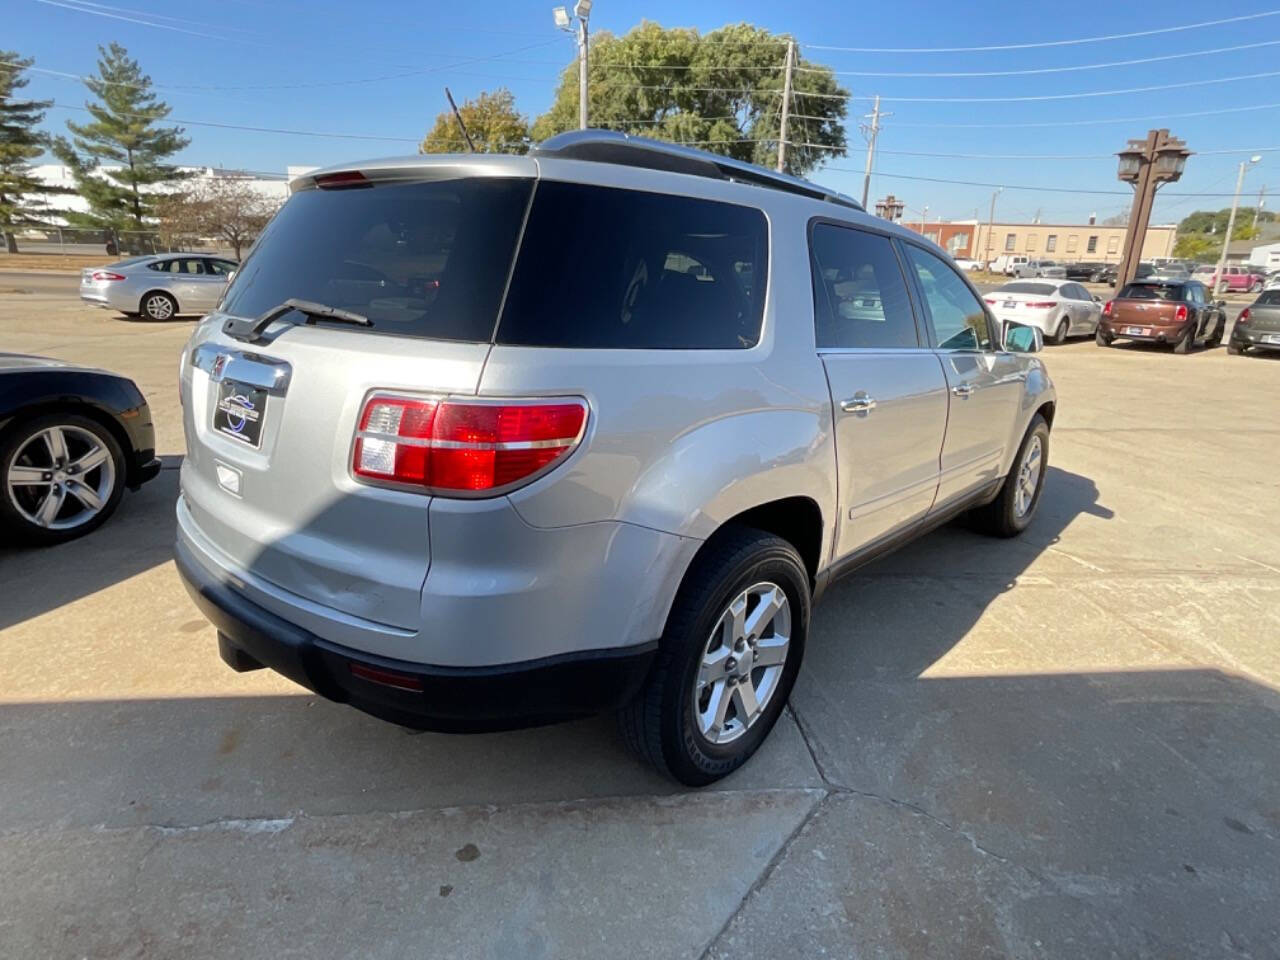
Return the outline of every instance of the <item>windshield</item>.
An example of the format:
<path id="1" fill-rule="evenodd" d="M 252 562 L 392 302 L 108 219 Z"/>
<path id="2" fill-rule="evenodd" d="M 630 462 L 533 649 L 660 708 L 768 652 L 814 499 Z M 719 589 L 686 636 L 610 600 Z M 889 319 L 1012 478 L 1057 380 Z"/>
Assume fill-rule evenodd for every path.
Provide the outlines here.
<path id="1" fill-rule="evenodd" d="M 531 180 L 488 177 L 341 189 L 307 189 L 294 194 L 273 220 L 237 274 L 224 299 L 222 310 L 240 317 L 257 317 L 291 298 L 315 302 L 369 317 L 372 332 L 446 340 L 487 341 L 492 337 L 520 226 L 528 203 Z"/>
<path id="2" fill-rule="evenodd" d="M 1003 285 L 995 292 L 1006 293 L 1019 293 L 1041 295 L 1057 295 L 1058 287 L 1050 284 L 1026 282 L 1015 282 Z"/>
<path id="3" fill-rule="evenodd" d="M 1184 287 L 1180 285 L 1138 284 L 1127 284 L 1119 295 L 1118 299 L 1180 301 L 1184 299 Z"/>

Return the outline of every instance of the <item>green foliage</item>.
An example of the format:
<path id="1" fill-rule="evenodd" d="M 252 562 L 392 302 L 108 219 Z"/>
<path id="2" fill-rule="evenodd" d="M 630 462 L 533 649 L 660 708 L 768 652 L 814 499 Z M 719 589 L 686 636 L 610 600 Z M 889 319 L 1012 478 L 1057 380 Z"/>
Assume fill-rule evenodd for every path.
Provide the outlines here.
<path id="1" fill-rule="evenodd" d="M 475 150 L 484 153 L 525 153 L 529 148 L 529 121 L 517 111 L 513 94 L 504 87 L 492 92 L 482 92 L 474 99 L 465 101 L 458 109 Z M 420 153 L 463 153 L 469 149 L 451 109 L 438 114 L 432 128 L 419 147 Z"/>
<path id="2" fill-rule="evenodd" d="M 1179 233 L 1173 252 L 1173 256 L 1200 262 L 1216 261 L 1221 252 L 1221 234 L 1216 237 L 1208 234 L 1192 233 Z"/>
<path id="3" fill-rule="evenodd" d="M 702 36 L 694 29 L 665 29 L 653 22 L 644 22 L 620 38 L 602 31 L 592 39 L 589 60 L 589 124 L 674 142 L 695 142 L 713 152 L 770 167 L 776 165 L 786 50 L 789 38 L 745 23 L 730 25 Z M 794 72 L 786 167 L 788 173 L 804 175 L 824 159 L 845 155 L 845 95 L 830 68 L 799 58 Z M 532 131 L 535 141 L 578 127 L 578 69 L 576 63 L 565 69 L 551 109 L 537 119 Z"/>
<path id="4" fill-rule="evenodd" d="M 1230 207 L 1215 211 L 1195 211 L 1183 219 L 1178 226 L 1179 235 L 1186 234 L 1212 234 L 1220 239 L 1226 228 L 1230 215 Z M 1249 239 L 1254 236 L 1253 223 L 1256 208 L 1250 207 L 1242 207 L 1237 210 L 1236 222 L 1233 231 L 1232 240 Z M 1276 214 L 1270 211 L 1263 210 L 1258 217 L 1259 224 L 1273 222 L 1276 218 Z"/>
<path id="5" fill-rule="evenodd" d="M 32 173 L 29 161 L 39 157 L 45 148 L 45 138 L 37 129 L 52 101 L 39 101 L 16 98 L 15 94 L 30 82 L 22 73 L 35 62 L 29 58 L 21 58 L 17 52 L 0 50 L 0 231 L 4 236 L 8 251 L 14 253 L 18 252 L 14 227 L 39 223 L 47 207 L 46 196 L 61 191 L 47 186 Z"/>
<path id="6" fill-rule="evenodd" d="M 165 161 L 188 145 L 181 128 L 158 126 L 171 110 L 151 92 L 151 80 L 121 45 L 113 43 L 107 48 L 99 47 L 98 76 L 87 78 L 85 84 L 98 101 L 85 103 L 93 119 L 85 124 L 66 122 L 73 141 L 60 137 L 54 142 L 54 152 L 71 170 L 79 193 L 89 203 L 89 213 L 68 213 L 66 218 L 74 224 L 102 229 L 141 229 L 153 214 L 156 193 L 148 188 L 182 179 L 184 175 Z"/>

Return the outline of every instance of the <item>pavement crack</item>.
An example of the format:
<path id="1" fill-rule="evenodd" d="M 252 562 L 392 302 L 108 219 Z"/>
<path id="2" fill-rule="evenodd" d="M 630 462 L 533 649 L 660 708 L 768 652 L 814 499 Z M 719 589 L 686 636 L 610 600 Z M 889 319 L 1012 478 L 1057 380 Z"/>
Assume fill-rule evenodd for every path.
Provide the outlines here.
<path id="1" fill-rule="evenodd" d="M 801 836 L 822 807 L 830 797 L 831 793 L 824 793 L 816 801 L 793 830 L 784 840 L 743 895 L 740 901 L 721 926 L 698 954 L 699 960 L 707 960 L 715 946 L 725 934 L 753 897 L 766 885 L 776 868 L 786 856 L 796 840 Z"/>

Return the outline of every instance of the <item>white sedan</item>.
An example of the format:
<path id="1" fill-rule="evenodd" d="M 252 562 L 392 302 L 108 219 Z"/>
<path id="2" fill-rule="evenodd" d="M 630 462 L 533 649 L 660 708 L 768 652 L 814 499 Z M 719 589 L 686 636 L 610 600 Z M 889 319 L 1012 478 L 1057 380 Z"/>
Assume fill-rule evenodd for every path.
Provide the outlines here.
<path id="1" fill-rule="evenodd" d="M 1099 324 L 1102 308 L 1101 303 L 1080 284 L 1073 281 L 1050 279 L 1016 280 L 984 294 L 984 300 L 999 321 L 1008 321 L 1040 328 L 1046 341 L 1062 344 L 1068 336 L 1083 335 L 1093 336 Z"/>

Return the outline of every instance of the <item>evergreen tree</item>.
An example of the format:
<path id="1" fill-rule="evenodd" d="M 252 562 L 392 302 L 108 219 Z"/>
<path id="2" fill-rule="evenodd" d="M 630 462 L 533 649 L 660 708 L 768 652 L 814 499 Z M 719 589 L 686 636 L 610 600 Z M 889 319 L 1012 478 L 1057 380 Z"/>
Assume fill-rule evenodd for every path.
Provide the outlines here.
<path id="1" fill-rule="evenodd" d="M 41 155 L 46 143 L 44 135 L 36 129 L 52 102 L 20 99 L 13 96 L 30 82 L 22 73 L 35 61 L 29 58 L 21 58 L 16 52 L 0 50 L 0 229 L 9 253 L 18 253 L 16 227 L 42 222 L 40 218 L 47 206 L 44 196 L 59 191 L 46 185 L 32 174 L 29 161 Z"/>
<path id="2" fill-rule="evenodd" d="M 108 48 L 99 47 L 98 76 L 86 78 L 86 85 L 98 101 L 85 103 L 93 121 L 83 124 L 67 121 L 73 141 L 59 136 L 53 147 L 58 158 L 71 169 L 78 191 L 90 206 L 88 213 L 69 212 L 66 219 L 78 225 L 110 230 L 141 230 L 152 216 L 158 194 L 148 188 L 182 179 L 185 175 L 165 161 L 190 144 L 180 127 L 159 127 L 159 122 L 169 115 L 171 109 L 151 92 L 151 79 L 141 71 L 137 62 L 129 57 L 125 48 L 113 42 Z"/>

